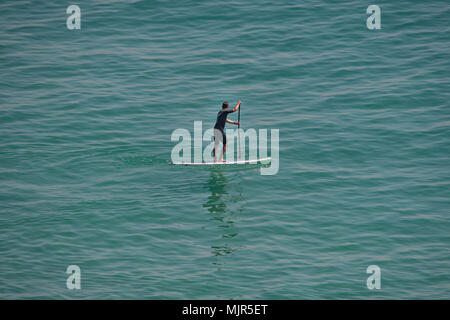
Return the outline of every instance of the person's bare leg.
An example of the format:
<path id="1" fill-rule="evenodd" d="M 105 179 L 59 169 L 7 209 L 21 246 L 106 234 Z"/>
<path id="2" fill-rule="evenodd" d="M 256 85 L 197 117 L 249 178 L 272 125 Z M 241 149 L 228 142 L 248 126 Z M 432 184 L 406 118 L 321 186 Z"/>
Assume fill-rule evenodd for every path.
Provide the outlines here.
<path id="1" fill-rule="evenodd" d="M 225 162 L 227 161 L 223 159 L 223 155 L 225 154 L 227 146 L 227 145 L 226 143 L 223 147 L 220 158 L 220 161 Z"/>
<path id="2" fill-rule="evenodd" d="M 214 147 L 214 162 L 217 162 L 217 155 L 216 157 L 217 153 L 218 144 L 217 143 Z"/>

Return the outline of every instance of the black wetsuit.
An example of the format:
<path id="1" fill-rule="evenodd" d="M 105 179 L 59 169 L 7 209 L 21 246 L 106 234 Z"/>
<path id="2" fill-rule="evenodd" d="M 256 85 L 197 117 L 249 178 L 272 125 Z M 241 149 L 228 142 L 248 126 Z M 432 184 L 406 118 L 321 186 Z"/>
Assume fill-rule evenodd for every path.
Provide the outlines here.
<path id="1" fill-rule="evenodd" d="M 225 147 L 226 143 L 226 136 L 224 130 L 228 114 L 234 112 L 234 110 L 232 109 L 227 108 L 220 110 L 217 115 L 217 118 L 215 126 L 214 125 L 215 132 L 215 138 L 216 142 L 222 142 Z M 216 135 L 217 137 L 218 135 L 217 140 L 216 139 Z M 220 131 L 216 132 L 218 130 Z"/>

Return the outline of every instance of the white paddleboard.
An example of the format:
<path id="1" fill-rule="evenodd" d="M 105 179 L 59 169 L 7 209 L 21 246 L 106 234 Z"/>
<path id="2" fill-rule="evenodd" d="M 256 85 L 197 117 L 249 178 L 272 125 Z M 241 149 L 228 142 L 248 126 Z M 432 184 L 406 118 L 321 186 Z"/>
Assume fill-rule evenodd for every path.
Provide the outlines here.
<path id="1" fill-rule="evenodd" d="M 255 164 L 260 162 L 264 163 L 268 163 L 271 161 L 271 157 L 267 157 L 267 158 L 256 159 L 250 160 L 239 160 L 235 161 L 219 162 L 220 161 L 214 162 L 204 162 L 200 163 L 188 162 L 184 162 L 174 163 L 172 164 L 179 165 L 226 165 L 245 164 Z"/>

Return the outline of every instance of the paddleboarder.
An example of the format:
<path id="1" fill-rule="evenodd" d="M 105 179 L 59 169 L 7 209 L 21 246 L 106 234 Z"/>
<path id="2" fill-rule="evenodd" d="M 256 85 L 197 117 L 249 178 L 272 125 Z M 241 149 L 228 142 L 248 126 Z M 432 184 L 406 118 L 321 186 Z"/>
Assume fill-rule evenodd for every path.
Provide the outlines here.
<path id="1" fill-rule="evenodd" d="M 226 122 L 237 125 L 240 125 L 240 123 L 227 119 L 228 114 L 231 113 L 236 112 L 239 108 L 242 102 L 239 100 L 234 109 L 229 109 L 229 105 L 228 102 L 223 102 L 222 109 L 218 113 L 216 122 L 214 128 L 214 137 L 215 143 L 214 152 L 214 162 L 218 162 L 216 156 L 219 143 L 223 143 L 223 146 L 219 160 L 219 161 L 226 162 L 223 158 L 226 150 L 227 144 L 226 136 L 224 130 Z"/>

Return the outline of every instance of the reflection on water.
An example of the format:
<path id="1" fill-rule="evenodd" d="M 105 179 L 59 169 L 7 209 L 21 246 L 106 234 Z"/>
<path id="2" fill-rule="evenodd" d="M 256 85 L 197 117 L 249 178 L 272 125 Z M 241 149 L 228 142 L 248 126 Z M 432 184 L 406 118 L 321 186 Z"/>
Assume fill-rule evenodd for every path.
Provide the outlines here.
<path id="1" fill-rule="evenodd" d="M 211 220 L 216 222 L 221 235 L 219 240 L 211 246 L 213 255 L 216 256 L 224 256 L 229 254 L 236 250 L 236 248 L 231 246 L 232 240 L 234 238 L 238 235 L 233 217 L 235 213 L 240 211 L 239 207 L 242 202 L 242 193 L 240 187 L 236 187 L 232 182 L 230 186 L 227 178 L 224 174 L 222 168 L 218 167 L 219 168 L 211 168 L 210 177 L 204 187 L 210 191 L 210 194 L 203 206 L 203 207 L 207 209 L 211 215 Z"/>
<path id="2" fill-rule="evenodd" d="M 224 196 L 229 195 L 226 189 L 228 181 L 220 168 L 212 168 L 210 172 L 210 178 L 205 186 L 210 190 L 211 194 L 207 199 L 207 202 L 202 206 L 207 208 L 210 213 L 215 214 L 222 214 L 227 212 L 227 208 Z"/>

